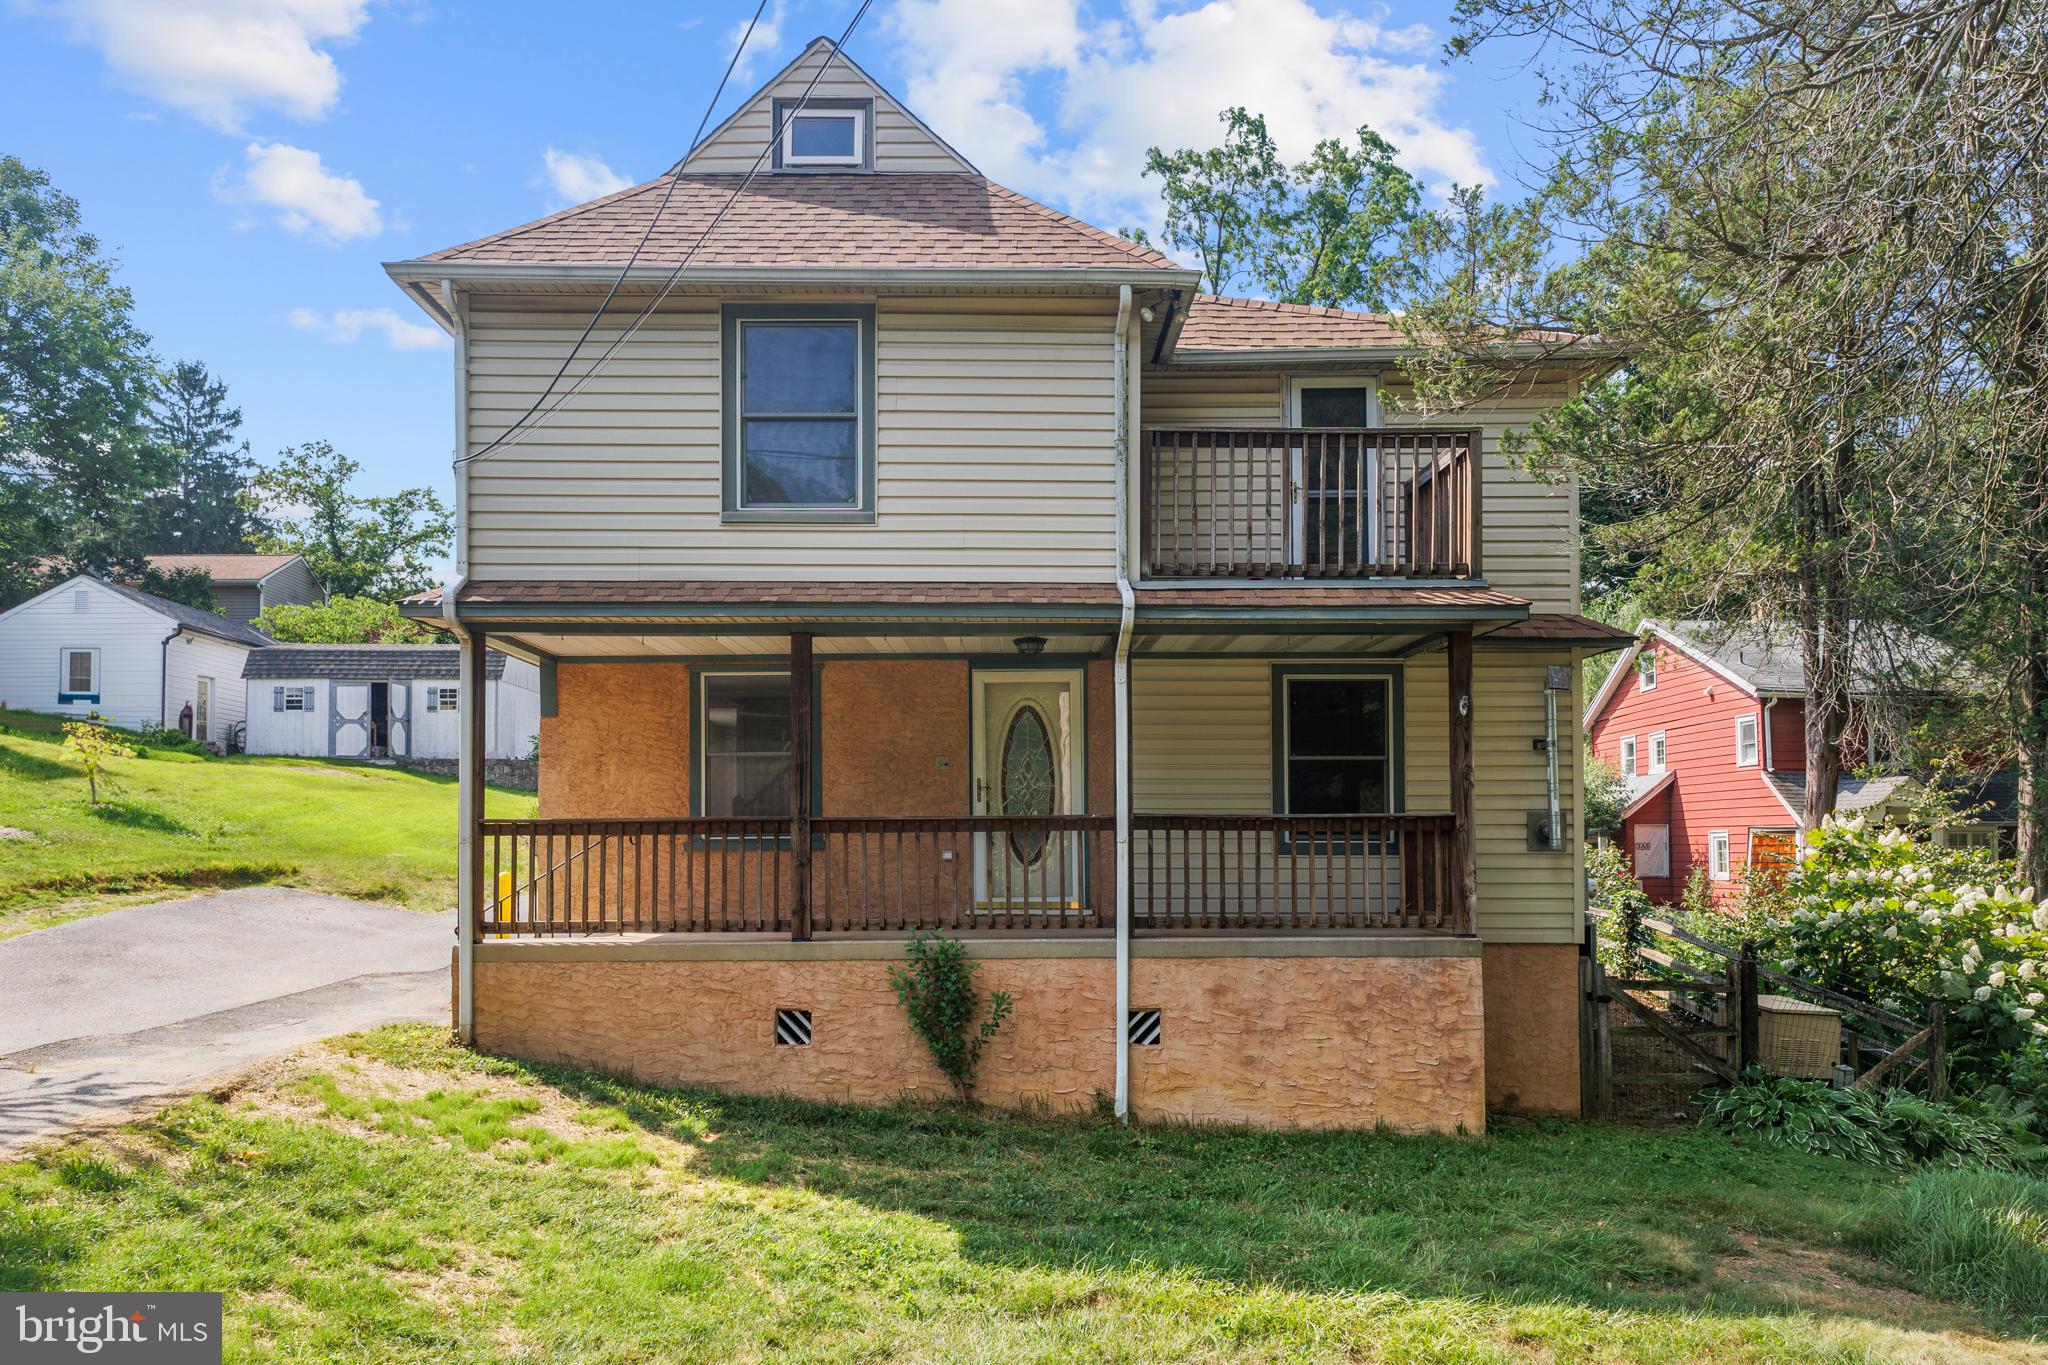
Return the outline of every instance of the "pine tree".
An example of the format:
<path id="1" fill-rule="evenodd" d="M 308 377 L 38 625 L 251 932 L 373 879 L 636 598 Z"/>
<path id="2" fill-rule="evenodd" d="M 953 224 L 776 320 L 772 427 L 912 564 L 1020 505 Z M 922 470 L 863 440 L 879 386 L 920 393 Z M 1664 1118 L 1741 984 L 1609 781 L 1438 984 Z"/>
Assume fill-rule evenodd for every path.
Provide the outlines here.
<path id="1" fill-rule="evenodd" d="M 250 549 L 263 529 L 250 485 L 256 470 L 246 441 L 235 442 L 242 421 L 239 408 L 228 405 L 226 386 L 197 361 L 182 361 L 163 376 L 152 406 L 151 429 L 156 441 L 170 451 L 175 461 L 174 482 L 151 502 L 148 515 L 150 550 L 160 553 L 234 553 Z"/>

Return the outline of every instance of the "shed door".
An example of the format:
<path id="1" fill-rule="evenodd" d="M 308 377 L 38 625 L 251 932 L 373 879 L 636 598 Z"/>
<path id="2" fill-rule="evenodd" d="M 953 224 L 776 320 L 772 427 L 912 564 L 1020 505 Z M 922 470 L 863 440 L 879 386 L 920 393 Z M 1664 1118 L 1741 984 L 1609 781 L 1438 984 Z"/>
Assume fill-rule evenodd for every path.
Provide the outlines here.
<path id="1" fill-rule="evenodd" d="M 410 741 L 412 685 L 408 682 L 393 681 L 389 685 L 389 693 L 387 723 L 389 732 L 388 753 L 394 756 L 410 756 Z"/>
<path id="2" fill-rule="evenodd" d="M 1633 827 L 1633 847 L 1635 874 L 1638 879 L 1665 878 L 1670 877 L 1670 834 L 1668 824 L 1638 824 Z"/>
<path id="3" fill-rule="evenodd" d="M 368 683 L 336 683 L 333 690 L 334 703 L 331 714 L 331 753 L 338 757 L 354 757 L 366 755 L 371 747 L 372 725 L 370 713 L 370 689 Z"/>

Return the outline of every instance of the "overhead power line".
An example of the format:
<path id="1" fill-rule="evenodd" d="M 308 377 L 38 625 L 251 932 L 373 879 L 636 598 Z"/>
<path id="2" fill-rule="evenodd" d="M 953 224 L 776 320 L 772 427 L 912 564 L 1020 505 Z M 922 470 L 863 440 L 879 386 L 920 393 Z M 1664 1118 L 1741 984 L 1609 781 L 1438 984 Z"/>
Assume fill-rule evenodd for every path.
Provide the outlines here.
<path id="1" fill-rule="evenodd" d="M 741 181 L 666 276 L 662 286 L 556 402 L 541 411 L 622 289 L 667 207 L 688 158 L 687 154 L 670 173 L 661 199 L 633 251 L 549 383 L 528 409 L 506 430 L 480 450 L 458 457 L 457 465 L 480 460 L 525 438 L 526 434 L 544 424 L 580 393 L 623 343 L 632 338 L 672 292 L 681 275 L 746 190 L 772 153 L 777 133 L 771 119 L 770 135 Z M 822 61 L 794 106 L 785 113 L 785 121 L 802 113 L 816 89 L 875 0 L 862 0 L 830 53 Z M 711 115 L 767 2 L 761 1 L 693 137 L 690 150 L 693 154 Z"/>

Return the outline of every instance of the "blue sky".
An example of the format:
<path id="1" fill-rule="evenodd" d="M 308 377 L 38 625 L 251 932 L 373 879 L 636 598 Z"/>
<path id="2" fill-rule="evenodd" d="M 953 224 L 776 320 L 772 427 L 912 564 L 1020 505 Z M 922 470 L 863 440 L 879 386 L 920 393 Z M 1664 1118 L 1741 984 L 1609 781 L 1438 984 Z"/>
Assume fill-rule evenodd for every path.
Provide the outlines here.
<path id="1" fill-rule="evenodd" d="M 424 483 L 447 491 L 452 423 L 451 352 L 378 267 L 528 220 L 605 189 L 659 175 L 684 149 L 753 4 L 459 3 L 423 0 L 0 0 L 0 38 L 10 78 L 0 85 L 0 148 L 50 172 L 115 257 L 163 358 L 203 360 L 227 382 L 257 456 L 323 438 L 362 462 L 371 492 Z M 1153 195 L 1137 174 L 1145 144 L 1207 144 L 1217 108 L 1240 101 L 1269 114 L 1287 152 L 1366 120 L 1390 136 L 1425 182 L 1516 181 L 1533 89 L 1506 53 L 1446 68 L 1440 57 L 1447 2 L 1342 7 L 1331 0 L 1213 0 L 1200 5 L 1134 0 L 1121 7 L 1070 0 L 879 0 L 848 51 L 993 177 L 1108 227 L 1148 220 Z M 742 83 L 727 91 L 720 117 L 819 32 L 839 33 L 855 0 L 771 0 Z"/>

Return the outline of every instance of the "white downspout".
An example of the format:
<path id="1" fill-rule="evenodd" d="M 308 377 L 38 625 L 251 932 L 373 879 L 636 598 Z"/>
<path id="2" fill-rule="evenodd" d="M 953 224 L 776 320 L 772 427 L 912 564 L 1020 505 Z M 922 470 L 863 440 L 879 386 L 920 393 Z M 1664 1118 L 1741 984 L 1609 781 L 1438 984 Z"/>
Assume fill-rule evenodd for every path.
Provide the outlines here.
<path id="1" fill-rule="evenodd" d="M 1771 709 L 1775 704 L 1776 698 L 1772 697 L 1765 701 L 1762 709 L 1760 723 L 1763 732 L 1761 740 L 1764 772 L 1767 775 L 1775 771 L 1774 755 L 1771 734 Z"/>
<path id="2" fill-rule="evenodd" d="M 1128 1017 L 1130 1005 L 1131 876 L 1130 655 L 1136 600 L 1128 575 L 1129 516 L 1127 476 L 1131 427 L 1128 330 L 1132 301 L 1131 286 L 1120 286 L 1115 338 L 1116 581 L 1120 599 L 1120 618 L 1113 673 L 1116 898 L 1114 1027 L 1116 1042 L 1114 1112 L 1119 1121 L 1128 1122 L 1130 1098 Z"/>
<path id="3" fill-rule="evenodd" d="M 459 640 L 459 684 L 465 707 L 478 694 L 471 677 L 477 662 L 468 646 L 469 634 L 457 618 L 457 602 L 469 569 L 468 501 L 470 447 L 467 396 L 467 304 L 445 279 L 440 289 L 454 326 L 455 409 L 454 480 L 455 573 L 441 592 L 442 625 Z M 456 916 L 456 1032 L 461 1043 L 470 1044 L 474 1036 L 474 942 L 468 926 L 469 909 L 479 903 L 479 888 L 474 886 L 473 833 L 478 804 L 484 797 L 472 781 L 473 726 L 465 719 L 460 728 L 458 760 L 458 902 Z"/>

